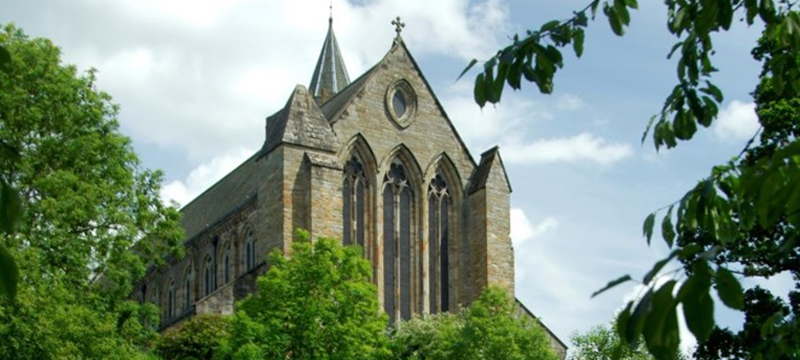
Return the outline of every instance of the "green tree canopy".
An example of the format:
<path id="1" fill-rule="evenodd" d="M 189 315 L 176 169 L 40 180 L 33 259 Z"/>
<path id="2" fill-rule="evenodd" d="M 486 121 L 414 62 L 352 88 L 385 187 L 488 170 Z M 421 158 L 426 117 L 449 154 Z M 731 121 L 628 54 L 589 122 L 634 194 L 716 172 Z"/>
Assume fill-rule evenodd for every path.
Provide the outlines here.
<path id="1" fill-rule="evenodd" d="M 474 359 L 499 360 L 555 360 L 557 357 L 551 346 L 549 337 L 539 325 L 525 314 L 520 313 L 517 305 L 508 293 L 498 288 L 489 287 L 467 308 L 457 313 L 448 313 L 425 316 L 398 323 L 393 329 L 390 335 L 393 358 L 400 360 Z"/>
<path id="2" fill-rule="evenodd" d="M 10 359 L 93 358 L 102 359 L 139 357 L 136 346 L 152 338 L 152 331 L 141 326 L 139 320 L 155 315 L 153 306 L 141 306 L 127 300 L 134 283 L 141 278 L 149 266 L 160 262 L 164 254 L 180 255 L 183 234 L 177 209 L 163 205 L 158 195 L 162 174 L 141 168 L 128 138 L 120 134 L 116 118 L 118 109 L 109 96 L 96 88 L 94 70 L 79 74 L 75 67 L 62 64 L 59 49 L 47 39 L 31 39 L 15 26 L 7 25 L 0 30 L 0 43 L 11 55 L 6 72 L 0 72 L 0 141 L 17 153 L 17 157 L 0 156 L 0 176 L 19 191 L 24 212 L 15 233 L 1 236 L 0 241 L 17 261 L 20 271 L 17 302 L 0 299 L 0 357 Z"/>
<path id="3" fill-rule="evenodd" d="M 312 242 L 308 232 L 298 231 L 299 239 L 292 244 L 290 259 L 279 250 L 273 251 L 269 257 L 270 270 L 257 280 L 258 291 L 238 304 L 238 309 L 232 320 L 231 337 L 223 351 L 228 359 L 375 359 L 389 355 L 385 333 L 389 318 L 380 310 L 375 286 L 370 281 L 372 272 L 370 265 L 363 257 L 360 248 L 355 246 L 344 247 L 335 239 L 321 237 Z"/>
<path id="4" fill-rule="evenodd" d="M 577 333 L 572 335 L 571 340 L 573 345 L 569 359 L 572 360 L 609 360 L 615 358 L 629 360 L 654 360 L 653 356 L 649 354 L 644 342 L 640 341 L 636 347 L 631 347 L 618 336 L 612 323 L 612 326 L 599 325 L 592 328 L 583 334 Z M 681 359 L 686 358 L 681 354 L 675 354 L 676 358 Z"/>
<path id="5" fill-rule="evenodd" d="M 736 310 L 745 310 L 745 292 L 739 280 L 741 276 L 770 276 L 791 267 L 798 269 L 800 213 L 800 142 L 797 137 L 796 100 L 800 93 L 800 13 L 792 0 L 665 0 L 667 11 L 667 31 L 677 38 L 667 57 L 677 56 L 677 83 L 667 95 L 663 107 L 648 121 L 642 141 L 651 133 L 656 149 L 675 146 L 692 138 L 700 127 L 709 127 L 715 120 L 723 100 L 723 91 L 713 84 L 714 34 L 729 30 L 739 18 L 747 26 L 760 22 L 765 26 L 761 40 L 753 45 L 755 58 L 762 63 L 761 85 L 756 91 L 759 121 L 762 127 L 761 139 L 754 137 L 732 161 L 712 168 L 710 174 L 680 199 L 645 217 L 643 232 L 649 244 L 656 226 L 656 216 L 661 213 L 661 234 L 667 245 L 674 249 L 668 257 L 657 262 L 643 278 L 646 289 L 641 298 L 630 302 L 617 318 L 617 334 L 634 347 L 642 335 L 648 350 L 659 359 L 671 358 L 680 343 L 677 317 L 679 304 L 689 329 L 701 344 L 709 339 L 715 328 L 713 289 L 725 305 Z M 579 58 L 583 52 L 584 33 L 600 9 L 615 34 L 622 36 L 631 20 L 631 11 L 638 8 L 638 0 L 592 0 L 568 19 L 550 21 L 518 37 L 486 62 L 475 80 L 474 97 L 479 106 L 499 102 L 505 85 L 519 90 L 523 79 L 536 84 L 542 93 L 552 93 L 555 73 L 564 66 L 561 48 L 570 47 Z M 787 311 L 777 310 L 759 325 L 759 336 L 745 348 L 747 358 L 798 358 L 800 319 Z M 682 272 L 662 274 L 662 268 L 675 258 L 683 264 Z M 632 279 L 626 275 L 610 283 L 596 294 Z M 798 295 L 791 295 L 792 307 L 798 302 Z M 797 289 L 800 281 L 795 271 L 793 275 Z M 462 75 L 478 62 L 473 59 Z M 670 280 L 657 282 L 661 276 L 668 276 Z"/>

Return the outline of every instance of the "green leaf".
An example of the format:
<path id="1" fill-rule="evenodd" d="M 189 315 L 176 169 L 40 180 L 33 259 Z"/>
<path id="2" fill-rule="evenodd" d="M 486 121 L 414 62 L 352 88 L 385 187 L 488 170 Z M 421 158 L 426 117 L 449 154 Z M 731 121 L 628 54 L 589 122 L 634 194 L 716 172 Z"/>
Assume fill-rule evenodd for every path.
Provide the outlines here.
<path id="1" fill-rule="evenodd" d="M 21 219 L 22 207 L 18 192 L 12 187 L 4 181 L 0 181 L 0 231 L 7 233 L 13 232 Z"/>
<path id="2" fill-rule="evenodd" d="M 650 243 L 652 236 L 655 219 L 655 213 L 652 213 L 647 216 L 643 225 L 643 234 L 646 238 L 647 240 L 647 244 L 650 245 Z"/>
<path id="3" fill-rule="evenodd" d="M 673 251 L 668 257 L 661 260 L 656 263 L 651 270 L 647 273 L 643 279 L 643 284 L 648 285 L 655 277 L 666 264 L 678 255 L 678 251 Z"/>
<path id="4" fill-rule="evenodd" d="M 481 108 L 485 105 L 486 101 L 486 95 L 484 89 L 485 89 L 484 82 L 485 77 L 484 73 L 480 73 L 477 77 L 475 81 L 474 92 L 474 98 L 476 102 Z"/>
<path id="5" fill-rule="evenodd" d="M 729 270 L 721 266 L 717 269 L 716 276 L 716 282 L 718 295 L 724 304 L 731 308 L 739 310 L 743 310 L 744 306 L 744 298 L 742 286 Z"/>
<path id="6" fill-rule="evenodd" d="M 676 281 L 670 280 L 659 288 L 655 293 L 653 297 L 651 310 L 648 314 L 643 331 L 643 335 L 648 349 L 657 359 L 665 359 L 670 357 L 670 355 L 677 353 L 679 342 L 679 334 L 675 301 L 672 294 Z"/>
<path id="7" fill-rule="evenodd" d="M 632 280 L 631 276 L 629 275 L 624 275 L 624 276 L 609 282 L 606 286 L 599 290 L 593 293 L 591 296 L 593 298 L 598 295 L 622 283 Z"/>
<path id="8" fill-rule="evenodd" d="M 478 60 L 473 58 L 461 73 L 458 77 L 456 81 L 460 80 L 472 67 L 478 63 Z"/>
<path id="9" fill-rule="evenodd" d="M 0 297 L 5 296 L 10 299 L 14 299 L 16 297 L 19 274 L 16 262 L 6 247 L 0 244 Z"/>
<path id="10" fill-rule="evenodd" d="M 638 9 L 638 5 L 637 0 L 625 0 L 625 4 L 630 8 L 634 9 Z"/>
<path id="11" fill-rule="evenodd" d="M 672 248 L 676 235 L 672 222 L 671 217 L 671 208 L 667 213 L 662 221 L 662 235 L 664 239 L 668 246 L 668 247 Z"/>
<path id="12" fill-rule="evenodd" d="M 540 29 L 540 32 L 544 32 L 553 30 L 554 29 L 561 24 L 559 20 L 552 20 L 542 25 Z"/>
<path id="13" fill-rule="evenodd" d="M 650 312 L 651 302 L 653 295 L 652 289 L 647 291 L 637 305 L 634 311 L 629 318 L 626 328 L 627 332 L 625 338 L 630 346 L 635 348 L 638 344 L 639 338 L 644 328 L 647 315 Z"/>
<path id="14" fill-rule="evenodd" d="M 603 9 L 605 13 L 608 18 L 610 26 L 613 32 L 618 36 L 624 35 L 624 31 L 622 25 L 621 20 L 615 9 L 607 6 Z"/>
<path id="15" fill-rule="evenodd" d="M 683 284 L 678 294 L 678 299 L 683 305 L 683 311 L 686 322 L 690 330 L 699 342 L 705 341 L 711 333 L 715 324 L 713 314 L 713 300 L 709 294 L 710 282 L 706 262 L 700 262 L 695 265 L 695 272 L 691 274 Z"/>
<path id="16" fill-rule="evenodd" d="M 629 302 L 623 311 L 621 311 L 617 317 L 616 324 L 616 331 L 620 338 L 627 341 L 628 327 L 628 323 L 630 318 L 633 302 Z"/>
<path id="17" fill-rule="evenodd" d="M 584 48 L 584 39 L 585 35 L 583 30 L 581 29 L 576 29 L 573 35 L 573 48 L 577 57 L 579 58 L 582 56 Z"/>

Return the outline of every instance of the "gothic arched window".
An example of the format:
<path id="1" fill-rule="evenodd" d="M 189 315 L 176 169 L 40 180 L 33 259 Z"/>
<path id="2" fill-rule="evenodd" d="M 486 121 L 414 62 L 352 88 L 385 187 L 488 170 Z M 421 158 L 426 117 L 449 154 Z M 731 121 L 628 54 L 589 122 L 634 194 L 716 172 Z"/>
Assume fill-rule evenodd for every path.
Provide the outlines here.
<path id="1" fill-rule="evenodd" d="M 224 283 L 226 284 L 231 281 L 231 247 L 230 243 L 228 243 L 225 248 L 224 253 L 223 263 L 224 269 L 223 268 L 224 276 Z"/>
<path id="2" fill-rule="evenodd" d="M 192 284 L 193 270 L 190 264 L 186 274 L 184 284 L 185 289 L 184 290 L 184 310 L 187 311 L 191 307 L 192 301 Z"/>
<path id="3" fill-rule="evenodd" d="M 168 319 L 173 318 L 175 315 L 175 290 L 174 281 L 170 281 L 168 292 L 167 316 Z"/>
<path id="4" fill-rule="evenodd" d="M 365 222 L 366 200 L 368 188 L 364 167 L 358 156 L 355 155 L 345 164 L 343 186 L 343 244 L 348 245 L 357 244 L 361 246 L 366 256 L 369 252 L 365 242 Z"/>
<path id="5" fill-rule="evenodd" d="M 214 266 L 212 258 L 213 257 L 207 256 L 204 262 L 204 296 L 208 296 L 210 294 L 215 290 L 214 278 L 215 278 Z"/>
<path id="6" fill-rule="evenodd" d="M 392 323 L 400 318 L 408 320 L 411 316 L 411 309 L 412 299 L 411 295 L 412 253 L 413 248 L 411 239 L 413 218 L 412 210 L 414 196 L 407 177 L 405 169 L 399 162 L 391 163 L 390 169 L 384 179 L 383 204 L 384 266 L 384 307 Z"/>
<path id="7" fill-rule="evenodd" d="M 245 268 L 247 272 L 255 267 L 255 239 L 254 235 L 253 230 L 249 230 L 246 237 L 245 252 Z"/>
<path id="8" fill-rule="evenodd" d="M 430 313 L 449 311 L 449 275 L 448 271 L 449 259 L 449 233 L 448 222 L 450 205 L 452 201 L 444 178 L 438 173 L 431 182 L 428 191 L 429 247 L 429 275 Z"/>

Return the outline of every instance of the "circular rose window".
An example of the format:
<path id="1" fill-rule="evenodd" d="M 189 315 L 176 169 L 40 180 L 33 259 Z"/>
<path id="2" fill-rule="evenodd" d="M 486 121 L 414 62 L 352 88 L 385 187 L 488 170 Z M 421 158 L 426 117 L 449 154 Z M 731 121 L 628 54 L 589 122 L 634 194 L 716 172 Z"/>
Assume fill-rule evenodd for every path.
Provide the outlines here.
<path id="1" fill-rule="evenodd" d="M 399 127 L 404 128 L 408 127 L 413 121 L 415 117 L 416 103 L 416 97 L 413 89 L 407 81 L 401 79 L 395 82 L 387 88 L 386 101 L 387 111 L 390 117 Z"/>

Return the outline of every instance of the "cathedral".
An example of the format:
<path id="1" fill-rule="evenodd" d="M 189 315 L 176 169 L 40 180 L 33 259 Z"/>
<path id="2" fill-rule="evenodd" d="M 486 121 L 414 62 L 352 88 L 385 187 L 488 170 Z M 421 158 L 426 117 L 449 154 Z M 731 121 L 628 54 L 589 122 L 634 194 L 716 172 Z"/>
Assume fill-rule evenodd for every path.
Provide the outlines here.
<path id="1" fill-rule="evenodd" d="M 487 285 L 496 285 L 514 293 L 514 256 L 510 233 L 510 195 L 512 190 L 498 147 L 487 149 L 476 160 L 469 152 L 400 35 L 403 25 L 399 18 L 392 22 L 398 32 L 384 58 L 355 80 L 350 79 L 329 18 L 329 28 L 308 88 L 297 84 L 284 107 L 266 119 L 263 147 L 182 209 L 186 254 L 183 259 L 169 259 L 166 266 L 150 270 L 133 294 L 140 301 L 152 301 L 162 308 L 160 330 L 169 328 L 194 315 L 207 313 L 232 314 L 236 302 L 255 290 L 256 277 L 267 272 L 266 254 L 277 248 L 287 252 L 295 238 L 295 229 L 306 229 L 314 236 L 338 237 L 345 245 L 361 245 L 365 257 L 371 264 L 379 301 L 392 322 L 419 314 L 443 312 L 470 304 Z M 553 348 L 563 356 L 567 347 L 543 325 L 551 337 Z M 521 316 L 533 316 L 519 301 Z"/>

